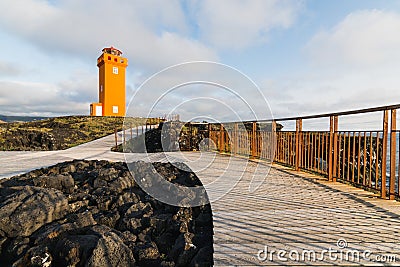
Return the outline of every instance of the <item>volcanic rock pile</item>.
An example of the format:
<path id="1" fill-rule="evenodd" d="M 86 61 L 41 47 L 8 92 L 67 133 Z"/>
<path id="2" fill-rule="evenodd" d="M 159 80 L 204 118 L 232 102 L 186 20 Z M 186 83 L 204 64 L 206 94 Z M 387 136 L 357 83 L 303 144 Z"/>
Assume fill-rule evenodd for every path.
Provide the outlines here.
<path id="1" fill-rule="evenodd" d="M 0 181 L 0 266 L 178 266 L 211 266 L 213 262 L 212 234 L 213 228 L 211 209 L 209 204 L 196 207 L 177 207 L 162 203 L 145 193 L 135 182 L 125 163 L 112 163 L 105 161 L 92 161 L 76 160 L 71 162 L 61 163 L 51 167 L 33 171 L 23 175 Z M 129 166 L 133 175 L 139 179 L 155 169 L 160 174 L 173 183 L 192 187 L 202 185 L 193 173 L 185 171 L 168 163 L 152 163 L 136 162 Z"/>
<path id="2" fill-rule="evenodd" d="M 13 129 L 8 131 L 4 143 L 1 148 L 4 150 L 27 150 L 25 151 L 34 150 L 39 150 L 45 151 L 61 149 L 63 148 L 62 141 L 56 139 L 53 133 L 43 131 L 35 130 L 28 129 L 28 130 L 24 129 L 20 129 L 16 128 L 18 129 Z"/>
<path id="3" fill-rule="evenodd" d="M 200 149 L 200 144 L 203 139 L 208 138 L 208 132 L 197 127 L 192 126 L 190 130 L 186 129 L 191 124 L 186 124 L 182 122 L 166 122 L 160 124 L 158 128 L 149 130 L 144 134 L 127 141 L 125 144 L 113 149 L 114 151 L 134 153 L 148 152 L 149 153 L 176 151 L 196 151 Z"/>

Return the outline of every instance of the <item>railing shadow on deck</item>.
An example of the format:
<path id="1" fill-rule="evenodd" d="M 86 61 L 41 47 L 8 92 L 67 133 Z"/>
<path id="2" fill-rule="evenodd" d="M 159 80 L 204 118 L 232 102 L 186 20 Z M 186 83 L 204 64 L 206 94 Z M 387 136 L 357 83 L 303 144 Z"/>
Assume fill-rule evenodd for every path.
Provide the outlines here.
<path id="1" fill-rule="evenodd" d="M 295 169 L 315 173 L 326 177 L 330 181 L 347 183 L 368 190 L 379 193 L 382 198 L 396 199 L 400 198 L 400 182 L 399 178 L 400 162 L 400 141 L 397 146 L 400 132 L 396 127 L 396 115 L 400 105 L 394 105 L 332 113 L 305 116 L 253 121 L 218 123 L 212 123 L 208 125 L 209 140 L 207 149 L 234 155 L 239 155 L 278 163 Z M 339 129 L 341 119 L 363 114 L 370 115 L 383 114 L 379 121 L 380 126 L 373 130 L 365 128 L 361 129 L 356 128 L 343 130 Z M 303 123 L 315 119 L 325 119 L 329 121 L 324 125 L 328 130 L 318 129 L 303 131 Z M 295 130 L 289 131 L 281 128 L 283 122 L 290 122 L 295 123 Z"/>

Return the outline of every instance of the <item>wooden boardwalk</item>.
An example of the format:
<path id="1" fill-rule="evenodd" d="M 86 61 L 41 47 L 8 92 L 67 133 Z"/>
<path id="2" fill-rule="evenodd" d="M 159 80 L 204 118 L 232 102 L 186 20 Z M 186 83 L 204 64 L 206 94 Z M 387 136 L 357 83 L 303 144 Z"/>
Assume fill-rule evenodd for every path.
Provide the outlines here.
<path id="1" fill-rule="evenodd" d="M 244 175 L 235 188 L 219 200 L 212 203 L 215 232 L 214 245 L 216 266 L 254 266 L 265 265 L 280 266 L 284 265 L 303 266 L 368 265 L 373 266 L 400 265 L 400 204 L 394 201 L 382 200 L 371 193 L 344 184 L 328 182 L 319 177 L 303 173 L 295 173 L 276 165 L 270 171 L 261 187 L 253 193 L 249 193 L 249 185 L 252 178 L 252 169 L 257 168 L 258 173 L 268 173 L 268 166 L 250 162 Z M 204 184 L 222 175 L 230 176 L 235 175 L 229 168 L 223 169 L 231 159 L 236 166 L 241 159 L 218 155 L 210 167 L 197 174 Z M 259 260 L 258 255 L 260 250 L 265 250 L 266 245 L 268 251 L 286 250 L 287 254 L 279 259 L 277 253 L 272 254 L 272 259 Z M 302 260 L 301 256 L 306 250 L 316 252 L 315 260 Z M 392 255 L 396 257 L 396 262 L 371 262 Z M 348 257 L 346 262 L 346 253 L 360 252 L 360 259 Z M 337 246 L 338 239 L 341 246 L 345 241 L 347 245 L 343 250 Z M 325 251 L 330 249 L 339 251 L 330 255 Z M 363 252 L 366 251 L 369 260 L 363 259 Z M 339 261 L 341 251 L 344 259 Z M 261 253 L 260 258 L 265 257 L 265 253 Z M 298 261 L 295 252 L 300 254 Z"/>
<path id="2" fill-rule="evenodd" d="M 162 154 L 128 154 L 128 160 L 164 161 L 183 161 L 191 167 L 206 187 L 211 198 L 216 200 L 211 203 L 214 217 L 214 254 L 215 266 L 255 266 L 266 265 L 317 266 L 368 265 L 373 266 L 400 265 L 400 206 L 397 202 L 379 199 L 373 194 L 344 184 L 328 182 L 321 178 L 307 174 L 294 172 L 278 166 L 271 168 L 262 163 L 248 162 L 244 159 L 206 153 L 201 156 L 197 151 L 184 153 L 167 153 L 168 158 Z M 71 159 L 107 159 L 113 161 L 124 161 L 124 154 L 108 151 L 113 141 L 111 136 L 87 144 L 63 151 L 41 152 L 0 152 L 0 177 L 7 177 L 17 173 Z M 254 193 L 249 191 L 250 181 L 254 179 L 266 179 Z M 240 180 L 233 189 L 227 192 L 230 187 L 239 174 L 243 174 Z M 308 258 L 306 253 L 315 252 L 315 257 Z M 283 250 L 280 255 L 270 252 Z M 264 261 L 266 247 L 269 253 Z M 393 260 L 390 256 L 395 256 L 396 262 L 387 262 Z M 339 244 L 342 248 L 336 246 L 339 239 Z M 375 262 L 382 259 L 385 262 Z"/>

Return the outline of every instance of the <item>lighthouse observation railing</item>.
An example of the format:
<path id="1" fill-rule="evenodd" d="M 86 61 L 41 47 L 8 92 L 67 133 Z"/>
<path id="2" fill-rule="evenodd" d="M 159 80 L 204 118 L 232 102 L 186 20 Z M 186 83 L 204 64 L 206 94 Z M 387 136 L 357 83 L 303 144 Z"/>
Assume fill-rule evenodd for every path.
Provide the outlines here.
<path id="1" fill-rule="evenodd" d="M 328 180 L 348 183 L 366 189 L 379 192 L 382 198 L 394 199 L 399 197 L 400 188 L 399 171 L 400 167 L 399 156 L 400 147 L 399 136 L 400 132 L 397 127 L 395 118 L 400 105 L 394 105 L 333 113 L 259 121 L 254 121 L 223 123 L 209 123 L 208 128 L 210 142 L 208 148 L 219 152 L 245 156 L 277 163 L 291 167 L 295 170 L 302 170 L 326 176 Z M 320 122 L 314 125 L 314 129 L 305 129 L 305 124 L 316 120 Z M 347 127 L 341 127 L 341 121 L 346 122 Z M 370 127 L 372 120 L 376 125 L 374 129 Z M 292 130 L 288 129 L 285 125 L 292 125 Z M 362 115 L 364 120 L 359 120 Z"/>

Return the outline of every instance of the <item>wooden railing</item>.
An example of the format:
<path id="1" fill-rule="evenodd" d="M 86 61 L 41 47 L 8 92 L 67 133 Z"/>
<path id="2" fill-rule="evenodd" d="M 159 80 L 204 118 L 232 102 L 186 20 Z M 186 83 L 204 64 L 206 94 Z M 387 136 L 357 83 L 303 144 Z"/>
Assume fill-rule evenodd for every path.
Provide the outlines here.
<path id="1" fill-rule="evenodd" d="M 276 136 L 275 132 L 276 123 L 266 121 L 264 122 L 238 122 L 219 124 L 209 124 L 209 136 L 210 140 L 209 145 L 209 150 L 216 150 L 221 153 L 229 153 L 236 155 L 249 156 L 253 158 L 257 158 L 272 162 L 274 158 L 274 145 Z"/>
<path id="2" fill-rule="evenodd" d="M 159 124 L 166 121 L 166 119 L 161 117 L 156 117 L 154 118 L 147 118 L 145 122 L 145 124 L 138 125 L 132 124 L 134 123 L 129 122 L 129 117 L 128 119 L 122 126 L 121 132 L 121 136 L 119 139 L 118 137 L 120 129 L 116 128 L 114 130 L 114 134 L 115 146 L 114 146 L 116 149 L 119 143 L 124 143 L 128 140 L 132 139 L 135 135 L 135 137 L 148 131 L 149 130 L 154 129 Z"/>
<path id="3" fill-rule="evenodd" d="M 214 149 L 220 152 L 257 158 L 286 165 L 296 170 L 308 171 L 325 176 L 331 181 L 337 181 L 352 184 L 359 187 L 379 192 L 382 198 L 396 199 L 400 197 L 400 182 L 399 178 L 400 162 L 400 145 L 396 143 L 400 132 L 396 127 L 396 114 L 400 105 L 387 106 L 333 113 L 259 121 L 234 122 L 219 124 L 209 124 L 210 149 Z M 381 129 L 373 130 L 366 129 L 360 130 L 339 130 L 340 120 L 343 117 L 362 114 L 371 114 L 379 112 L 382 114 Z M 309 120 L 323 118 L 330 119 L 326 126 L 327 130 L 303 131 L 303 123 Z M 295 131 L 279 130 L 279 123 L 295 121 Z"/>

